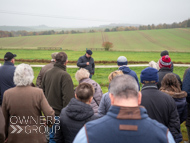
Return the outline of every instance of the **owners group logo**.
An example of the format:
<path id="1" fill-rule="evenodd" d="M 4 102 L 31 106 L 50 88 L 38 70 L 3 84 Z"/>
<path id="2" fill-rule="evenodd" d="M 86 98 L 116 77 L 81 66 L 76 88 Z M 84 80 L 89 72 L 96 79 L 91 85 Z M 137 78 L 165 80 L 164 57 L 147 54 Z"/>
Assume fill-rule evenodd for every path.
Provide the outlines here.
<path id="1" fill-rule="evenodd" d="M 55 134 L 57 130 L 61 130 L 60 129 L 59 122 L 60 124 L 59 116 L 55 116 L 54 120 L 55 120 L 54 126 L 52 120 L 53 122 L 52 116 L 46 116 L 48 117 L 43 116 L 35 117 L 35 118 L 32 116 L 11 116 L 10 119 L 10 126 L 12 129 L 11 134 L 19 134 L 23 132 L 28 134 L 33 133 L 38 133 L 42 134 L 49 133 L 53 133 L 54 130 Z M 52 125 L 53 126 L 48 126 L 48 125 Z"/>

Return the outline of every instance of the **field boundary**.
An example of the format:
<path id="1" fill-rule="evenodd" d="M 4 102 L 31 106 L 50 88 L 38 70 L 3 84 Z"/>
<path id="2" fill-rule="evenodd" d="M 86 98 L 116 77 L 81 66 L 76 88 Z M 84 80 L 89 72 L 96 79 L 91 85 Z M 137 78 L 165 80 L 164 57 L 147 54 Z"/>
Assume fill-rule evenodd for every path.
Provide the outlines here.
<path id="1" fill-rule="evenodd" d="M 118 66 L 116 65 L 99 65 L 95 66 L 95 68 L 118 68 Z M 147 64 L 139 64 L 135 65 L 128 65 L 128 67 L 146 67 L 150 65 Z M 190 67 L 190 64 L 174 64 L 174 67 Z M 79 68 L 79 67 L 72 65 L 67 65 L 67 68 Z M 29 65 L 32 67 L 43 67 L 46 65 Z M 15 66 L 17 66 L 16 64 Z"/>

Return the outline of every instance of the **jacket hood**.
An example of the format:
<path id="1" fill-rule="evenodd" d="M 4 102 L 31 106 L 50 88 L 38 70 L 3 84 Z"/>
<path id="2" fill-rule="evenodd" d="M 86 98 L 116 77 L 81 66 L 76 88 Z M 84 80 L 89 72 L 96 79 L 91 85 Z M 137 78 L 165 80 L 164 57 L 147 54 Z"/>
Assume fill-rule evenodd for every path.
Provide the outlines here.
<path id="1" fill-rule="evenodd" d="M 130 72 L 132 70 L 128 67 L 126 66 L 122 66 L 118 69 L 121 70 L 122 70 L 124 74 L 126 74 Z"/>
<path id="2" fill-rule="evenodd" d="M 170 91 L 165 90 L 161 90 L 161 91 L 166 93 L 170 95 L 171 97 L 176 98 L 183 98 L 187 97 L 187 93 L 184 91 L 182 91 L 178 93 Z"/>
<path id="3" fill-rule="evenodd" d="M 69 118 L 70 116 L 70 118 L 75 120 L 82 121 L 87 119 L 94 115 L 94 112 L 91 106 L 82 102 L 77 100 L 78 99 L 72 98 L 68 105 L 66 109 L 66 113 Z"/>

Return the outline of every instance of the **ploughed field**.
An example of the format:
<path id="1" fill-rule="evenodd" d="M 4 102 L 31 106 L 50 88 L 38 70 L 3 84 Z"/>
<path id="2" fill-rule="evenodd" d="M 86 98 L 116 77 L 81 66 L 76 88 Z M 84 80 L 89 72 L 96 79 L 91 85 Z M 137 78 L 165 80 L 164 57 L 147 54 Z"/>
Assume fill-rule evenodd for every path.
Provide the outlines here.
<path id="1" fill-rule="evenodd" d="M 179 52 L 190 52 L 190 28 L 177 28 L 175 29 L 167 29 L 147 30 L 129 31 L 107 32 L 86 33 L 72 34 L 49 35 L 31 36 L 12 37 L 6 38 L 0 38 L 0 48 L 25 48 L 36 49 L 39 47 L 57 47 L 63 49 L 74 50 L 81 51 L 87 48 L 95 48 L 100 49 L 103 42 L 107 41 L 111 42 L 115 45 L 112 50 L 117 51 L 161 51 L 166 49 L 170 51 Z"/>

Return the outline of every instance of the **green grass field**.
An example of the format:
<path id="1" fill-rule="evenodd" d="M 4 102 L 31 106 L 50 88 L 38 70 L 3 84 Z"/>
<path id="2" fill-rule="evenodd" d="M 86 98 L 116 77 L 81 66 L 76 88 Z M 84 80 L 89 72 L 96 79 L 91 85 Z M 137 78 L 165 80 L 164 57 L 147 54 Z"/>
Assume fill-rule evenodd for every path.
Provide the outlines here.
<path id="1" fill-rule="evenodd" d="M 157 62 L 159 60 L 160 56 L 160 52 L 131 52 L 105 51 L 94 51 L 92 57 L 93 57 L 95 61 L 112 61 L 116 62 L 118 57 L 122 55 L 127 57 L 128 61 L 147 61 L 147 63 L 152 60 L 156 61 Z M 6 52 L 10 51 L 11 52 L 18 55 L 17 56 L 16 59 L 43 59 L 50 60 L 51 58 L 51 53 L 56 52 L 60 52 L 60 50 L 20 50 L 22 49 L 16 50 L 8 50 L 0 49 L 0 59 L 3 59 Z M 171 52 L 170 51 L 170 56 L 173 62 L 177 62 L 190 63 L 190 53 L 186 52 L 187 53 Z M 79 57 L 85 54 L 85 51 L 72 51 L 68 50 L 70 51 L 65 51 L 68 56 L 68 60 L 71 61 L 77 61 Z"/>
<path id="2" fill-rule="evenodd" d="M 132 31 L 112 32 L 106 32 L 88 33 L 74 34 L 52 35 L 31 36 L 15 37 L 4 38 L 0 38 L 0 48 L 30 48 L 35 49 L 38 47 L 60 47 L 64 49 L 81 51 L 87 48 L 102 48 L 103 41 L 111 41 L 114 45 L 113 50 L 130 51 L 161 51 L 167 49 L 170 51 L 190 52 L 190 28 L 180 28 L 178 29 L 171 29 L 149 30 Z"/>

